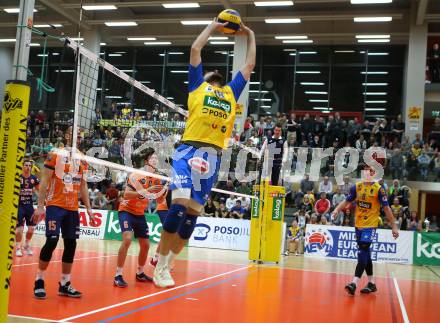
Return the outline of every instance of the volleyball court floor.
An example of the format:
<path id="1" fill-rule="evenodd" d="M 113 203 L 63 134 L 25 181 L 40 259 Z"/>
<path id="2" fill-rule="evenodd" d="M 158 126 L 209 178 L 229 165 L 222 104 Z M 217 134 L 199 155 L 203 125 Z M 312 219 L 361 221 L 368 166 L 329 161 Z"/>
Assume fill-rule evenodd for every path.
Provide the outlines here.
<path id="1" fill-rule="evenodd" d="M 65 322 L 152 322 L 156 323 L 239 322 L 378 322 L 438 322 L 438 309 L 440 298 L 440 268 L 382 264 L 375 264 L 376 283 L 379 290 L 376 294 L 348 296 L 343 287 L 352 277 L 356 263 L 349 261 L 322 260 L 294 256 L 284 257 L 279 265 L 255 265 L 247 260 L 247 253 L 221 250 L 194 248 L 187 248 L 176 262 L 174 274 L 176 287 L 168 289 L 158 289 L 151 283 L 138 283 L 134 279 L 137 262 L 137 245 L 133 243 L 124 270 L 124 277 L 129 284 L 128 288 L 122 289 L 114 287 L 112 283 L 116 264 L 116 257 L 119 241 L 102 241 L 80 240 L 73 271 L 72 280 L 74 287 L 83 292 L 82 299 L 73 299 L 57 296 L 57 287 L 61 266 L 61 250 L 57 250 L 46 274 L 47 300 L 38 300 L 33 297 L 33 284 L 37 267 L 39 248 L 34 247 L 35 256 L 25 256 L 14 260 L 8 322 L 58 321 Z M 33 246 L 42 246 L 43 238 L 37 235 L 33 241 Z M 152 274 L 152 268 L 147 266 L 147 274 Z M 155 244 L 150 247 L 150 254 L 155 250 Z M 365 277 L 360 286 L 365 284 Z"/>

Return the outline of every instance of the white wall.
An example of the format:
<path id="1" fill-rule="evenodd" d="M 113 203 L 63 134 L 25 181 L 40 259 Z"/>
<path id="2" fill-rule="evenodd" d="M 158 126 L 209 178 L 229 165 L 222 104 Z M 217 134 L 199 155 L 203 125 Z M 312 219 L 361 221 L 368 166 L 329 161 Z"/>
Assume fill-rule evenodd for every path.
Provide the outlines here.
<path id="1" fill-rule="evenodd" d="M 12 73 L 13 57 L 13 48 L 3 47 L 0 46 L 0 101 L 0 112 L 3 106 L 4 90 L 6 80 L 12 79 L 11 78 Z"/>

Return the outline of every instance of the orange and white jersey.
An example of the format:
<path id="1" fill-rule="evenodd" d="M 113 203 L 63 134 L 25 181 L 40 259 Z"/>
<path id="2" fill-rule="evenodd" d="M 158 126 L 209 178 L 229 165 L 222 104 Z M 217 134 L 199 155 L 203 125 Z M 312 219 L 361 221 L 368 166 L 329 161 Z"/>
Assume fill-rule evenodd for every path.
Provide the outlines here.
<path id="1" fill-rule="evenodd" d="M 46 201 L 46 206 L 57 206 L 67 210 L 75 211 L 78 210 L 78 204 L 81 182 L 83 175 L 87 168 L 87 164 L 79 159 L 72 159 L 69 151 L 62 149 L 57 149 L 50 152 L 45 160 L 44 167 L 54 171 L 48 182 Z"/>
<path id="2" fill-rule="evenodd" d="M 137 216 L 144 216 L 145 210 L 148 205 L 149 201 L 145 196 L 139 195 L 135 198 L 128 198 L 124 195 L 123 199 L 120 204 L 119 211 L 125 211 Z M 133 191 L 138 191 L 142 189 L 148 189 L 154 186 L 161 185 L 161 180 L 154 178 L 145 176 L 138 173 L 132 173 L 127 180 L 127 187 Z"/>

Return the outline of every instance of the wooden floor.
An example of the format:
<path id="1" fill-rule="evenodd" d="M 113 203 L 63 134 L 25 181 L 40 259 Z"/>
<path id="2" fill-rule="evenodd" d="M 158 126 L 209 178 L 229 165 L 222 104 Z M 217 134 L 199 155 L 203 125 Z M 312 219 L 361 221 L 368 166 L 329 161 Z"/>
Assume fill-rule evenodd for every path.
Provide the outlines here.
<path id="1" fill-rule="evenodd" d="M 177 285 L 170 289 L 158 289 L 151 283 L 135 282 L 134 277 L 137 264 L 137 246 L 133 243 L 123 274 L 130 287 L 124 289 L 115 288 L 112 284 L 116 263 L 116 256 L 119 241 L 80 241 L 72 277 L 73 286 L 85 294 L 82 299 L 69 299 L 56 295 L 61 266 L 61 250 L 55 253 L 46 278 L 48 296 L 46 300 L 35 300 L 32 292 L 38 258 L 39 247 L 43 240 L 37 236 L 33 242 L 35 255 L 15 259 L 13 270 L 8 322 L 58 321 L 71 322 L 148 322 L 161 323 L 170 322 L 189 323 L 206 322 L 210 323 L 223 322 L 336 322 L 438 322 L 438 306 L 440 302 L 440 268 L 433 268 L 398 265 L 375 264 L 375 270 L 378 292 L 371 295 L 348 296 L 343 287 L 352 277 L 356 263 L 349 261 L 320 260 L 294 256 L 284 257 L 279 266 L 271 265 L 256 265 L 247 261 L 247 253 L 208 249 L 187 248 L 177 261 L 174 275 Z M 152 269 L 148 266 L 148 272 L 152 274 Z"/>

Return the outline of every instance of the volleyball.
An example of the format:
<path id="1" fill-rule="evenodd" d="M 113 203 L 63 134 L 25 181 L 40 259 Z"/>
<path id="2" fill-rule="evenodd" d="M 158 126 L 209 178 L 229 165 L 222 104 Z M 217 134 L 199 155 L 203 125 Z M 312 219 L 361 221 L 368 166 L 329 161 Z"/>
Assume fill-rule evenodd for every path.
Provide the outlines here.
<path id="1" fill-rule="evenodd" d="M 220 23 L 227 23 L 223 28 L 223 33 L 228 34 L 233 34 L 239 30 L 240 29 L 241 19 L 240 15 L 237 10 L 230 9 L 226 9 L 221 12 L 218 16 L 217 21 Z"/>

